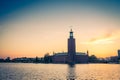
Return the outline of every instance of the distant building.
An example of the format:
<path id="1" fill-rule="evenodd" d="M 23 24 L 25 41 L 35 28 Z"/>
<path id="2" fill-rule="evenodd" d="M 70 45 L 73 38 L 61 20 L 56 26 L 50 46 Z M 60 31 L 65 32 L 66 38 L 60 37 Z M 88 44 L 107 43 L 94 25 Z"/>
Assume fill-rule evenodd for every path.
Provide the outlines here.
<path id="1" fill-rule="evenodd" d="M 30 63 L 35 61 L 35 58 L 32 58 L 23 57 L 19 58 L 16 58 L 12 59 L 12 62 L 21 62 L 26 63 Z"/>
<path id="2" fill-rule="evenodd" d="M 70 35 L 70 36 L 68 40 L 68 52 L 58 53 L 53 54 L 52 59 L 53 63 L 73 63 L 71 64 L 78 63 L 88 63 L 88 50 L 87 53 L 80 52 L 76 52 L 76 48 L 75 39 L 73 36 L 73 32 L 71 28 Z"/>
<path id="3" fill-rule="evenodd" d="M 118 50 L 118 57 L 120 60 L 120 50 Z"/>
<path id="4" fill-rule="evenodd" d="M 118 56 L 111 56 L 110 59 L 109 63 L 110 62 L 117 63 L 118 61 Z"/>

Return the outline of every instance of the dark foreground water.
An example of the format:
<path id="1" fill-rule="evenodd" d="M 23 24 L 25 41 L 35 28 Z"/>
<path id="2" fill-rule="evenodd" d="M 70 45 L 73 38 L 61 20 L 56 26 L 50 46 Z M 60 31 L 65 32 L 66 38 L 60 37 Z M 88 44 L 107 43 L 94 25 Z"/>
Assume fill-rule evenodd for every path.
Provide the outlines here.
<path id="1" fill-rule="evenodd" d="M 40 64 L 24 63 L 0 63 L 0 80 L 120 80 L 120 64 L 78 64 L 73 67 L 71 67 L 66 64 Z"/>

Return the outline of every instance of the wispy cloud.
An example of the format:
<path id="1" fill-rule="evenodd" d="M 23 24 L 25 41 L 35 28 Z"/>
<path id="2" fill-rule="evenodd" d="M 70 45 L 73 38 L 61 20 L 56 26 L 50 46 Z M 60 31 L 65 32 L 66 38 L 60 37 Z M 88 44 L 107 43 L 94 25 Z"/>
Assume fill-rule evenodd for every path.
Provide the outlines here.
<path id="1" fill-rule="evenodd" d="M 110 34 L 106 34 L 102 36 L 90 39 L 90 42 L 94 42 L 98 40 L 110 38 L 112 37 L 112 34 L 108 33 Z"/>
<path id="2" fill-rule="evenodd" d="M 112 32 L 96 37 L 92 38 L 89 40 L 85 42 L 82 43 L 84 44 L 109 44 L 114 43 L 116 39 L 120 38 L 120 32 L 116 31 Z"/>

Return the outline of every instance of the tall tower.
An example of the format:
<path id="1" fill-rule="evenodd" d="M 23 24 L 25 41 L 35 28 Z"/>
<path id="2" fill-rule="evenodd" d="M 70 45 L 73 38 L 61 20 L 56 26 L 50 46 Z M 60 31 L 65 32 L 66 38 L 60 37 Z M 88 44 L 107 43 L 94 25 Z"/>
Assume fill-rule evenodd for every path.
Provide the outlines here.
<path id="1" fill-rule="evenodd" d="M 76 50 L 75 40 L 73 36 L 73 32 L 71 28 L 70 35 L 70 36 L 68 40 L 68 62 L 74 64 L 75 62 Z"/>

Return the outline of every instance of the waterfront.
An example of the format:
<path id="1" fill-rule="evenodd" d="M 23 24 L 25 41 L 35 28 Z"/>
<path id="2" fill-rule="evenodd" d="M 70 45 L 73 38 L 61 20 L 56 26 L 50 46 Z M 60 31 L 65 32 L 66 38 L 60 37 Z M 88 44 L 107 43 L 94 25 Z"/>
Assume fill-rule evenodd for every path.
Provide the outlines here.
<path id="1" fill-rule="evenodd" d="M 0 63 L 0 80 L 74 80 L 72 79 L 77 80 L 120 80 L 120 65 L 118 64 L 78 64 L 72 67 L 66 64 L 41 64 L 25 63 Z"/>

